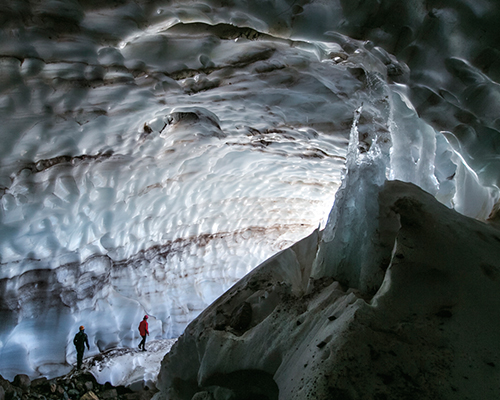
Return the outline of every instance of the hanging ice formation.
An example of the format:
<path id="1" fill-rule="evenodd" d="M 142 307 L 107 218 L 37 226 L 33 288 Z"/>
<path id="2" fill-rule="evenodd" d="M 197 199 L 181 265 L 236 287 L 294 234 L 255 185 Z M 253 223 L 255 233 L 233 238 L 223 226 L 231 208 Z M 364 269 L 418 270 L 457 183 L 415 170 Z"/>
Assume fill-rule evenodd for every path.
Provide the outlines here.
<path id="1" fill-rule="evenodd" d="M 372 101 L 380 100 L 380 92 L 386 94 L 382 97 L 387 107 L 379 108 L 385 118 L 386 129 L 377 129 L 374 123 L 369 133 L 364 135 L 362 144 L 359 139 L 358 125 L 363 109 L 363 105 L 356 109 L 351 130 L 342 183 L 335 196 L 334 206 L 331 210 L 311 276 L 315 278 L 330 276 L 349 287 L 354 287 L 368 294 L 374 294 L 380 287 L 393 250 L 385 244 L 385 227 L 379 226 L 379 192 L 386 179 L 394 179 L 413 183 L 435 196 L 439 201 L 465 215 L 485 219 L 488 215 L 499 195 L 495 188 L 485 188 L 479 182 L 477 177 L 451 145 L 444 134 L 436 131 L 418 117 L 400 85 L 387 85 L 376 75 L 365 71 L 368 81 L 374 88 Z"/>

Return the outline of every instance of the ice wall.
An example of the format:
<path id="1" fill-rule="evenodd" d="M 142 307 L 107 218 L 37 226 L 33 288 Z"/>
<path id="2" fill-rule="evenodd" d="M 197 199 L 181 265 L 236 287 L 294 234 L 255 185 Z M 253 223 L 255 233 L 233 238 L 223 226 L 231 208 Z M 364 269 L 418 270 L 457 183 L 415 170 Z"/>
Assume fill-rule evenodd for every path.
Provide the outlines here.
<path id="1" fill-rule="evenodd" d="M 488 217 L 499 197 L 498 187 L 484 187 L 474 172 L 448 139 L 450 135 L 445 132 L 438 132 L 419 118 L 406 94 L 403 86 L 398 84 L 387 85 L 379 76 L 371 77 L 367 74 L 368 86 L 378 88 L 372 91 L 371 104 L 381 103 L 386 105 L 379 109 L 379 127 L 374 124 L 361 135 L 357 127 L 364 107 L 359 107 L 354 114 L 342 183 L 336 194 L 334 206 L 331 210 L 311 276 L 316 279 L 331 277 L 348 287 L 359 289 L 362 293 L 373 295 L 378 291 L 383 280 L 393 252 L 394 226 L 386 226 L 380 214 L 379 193 L 387 179 L 413 183 L 436 197 L 439 201 L 465 215 L 484 220 Z"/>
<path id="2" fill-rule="evenodd" d="M 52 375 L 74 361 L 71 338 L 82 322 L 91 336 L 92 353 L 115 346 L 131 346 L 137 338 L 136 325 L 145 312 L 151 315 L 153 337 L 176 337 L 202 309 L 262 261 L 323 225 L 341 181 L 350 132 L 353 144 L 348 163 L 360 164 L 355 176 L 345 178 L 359 183 L 342 189 L 336 200 L 347 204 L 337 208 L 347 226 L 351 217 L 362 222 L 353 238 L 337 236 L 342 224 L 331 223 L 326 238 L 338 237 L 354 257 L 363 258 L 352 244 L 362 242 L 363 233 L 378 228 L 364 217 L 373 214 L 372 198 L 385 176 L 417 183 L 446 204 L 470 216 L 485 218 L 497 198 L 496 114 L 489 104 L 496 104 L 496 43 L 475 35 L 477 23 L 490 28 L 497 9 L 487 0 L 480 6 L 461 1 L 427 10 L 423 3 L 385 2 L 357 7 L 342 1 L 297 3 L 293 2 L 146 2 L 99 3 L 80 1 L 65 5 L 48 0 L 38 3 L 7 1 L 2 11 L 0 94 L 1 141 L 0 156 L 0 290 L 0 373 L 8 378 L 19 372 Z M 347 280 L 376 286 L 359 271 L 346 268 Z M 359 120 L 351 131 L 354 112 L 363 103 Z M 458 45 L 465 34 L 472 38 L 468 47 Z M 430 26 L 440 40 L 432 42 L 427 33 Z"/>
<path id="3" fill-rule="evenodd" d="M 152 338 L 176 337 L 199 312 L 256 265 L 323 224 L 341 177 L 352 109 L 370 94 L 350 68 L 361 64 L 354 56 L 348 65 L 338 65 L 331 54 L 348 57 L 338 44 L 323 42 L 309 43 L 268 36 L 248 28 L 208 24 L 174 25 L 178 21 L 153 9 L 147 30 L 124 25 L 125 33 L 114 29 L 123 18 L 141 19 L 131 5 L 113 10 L 85 11 L 80 33 L 60 31 L 62 25 L 27 26 L 11 37 L 14 27 L 6 28 L 2 45 L 11 79 L 4 81 L 2 96 L 3 139 L 2 155 L 1 276 L 1 372 L 6 378 L 20 372 L 51 375 L 69 368 L 75 357 L 71 340 L 79 325 L 84 324 L 91 340 L 91 354 L 117 346 L 135 346 L 138 338 L 137 325 L 144 313 L 150 314 Z M 198 15 L 195 8 L 187 8 L 186 24 Z M 119 36 L 109 38 L 101 30 Z M 52 34 L 65 38 L 52 41 Z"/>

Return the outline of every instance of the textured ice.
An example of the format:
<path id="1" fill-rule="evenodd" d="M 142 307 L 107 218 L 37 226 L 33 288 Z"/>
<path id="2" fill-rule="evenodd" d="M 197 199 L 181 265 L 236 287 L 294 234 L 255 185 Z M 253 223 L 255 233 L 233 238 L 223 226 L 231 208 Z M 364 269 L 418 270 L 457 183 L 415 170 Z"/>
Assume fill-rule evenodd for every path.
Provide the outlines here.
<path id="1" fill-rule="evenodd" d="M 138 337 L 136 325 L 144 313 L 151 314 L 152 339 L 177 337 L 197 314 L 254 267 L 326 223 L 345 166 L 349 134 L 353 135 L 350 162 L 366 161 L 354 176 L 347 176 L 329 220 L 341 213 L 347 229 L 350 215 L 363 222 L 355 233 L 330 224 L 326 234 L 350 247 L 350 257 L 361 259 L 372 251 L 369 243 L 356 254 L 353 238 L 359 243 L 377 226 L 361 218 L 373 212 L 375 194 L 386 177 L 415 183 L 466 216 L 485 219 L 498 198 L 498 49 L 491 35 L 475 35 L 476 25 L 490 30 L 496 23 L 497 8 L 492 0 L 470 5 L 466 0 L 445 8 L 401 4 L 388 13 L 386 1 L 378 7 L 357 7 L 341 2 L 314 1 L 300 5 L 288 1 L 180 2 L 70 2 L 46 1 L 34 4 L 9 0 L 4 4 L 0 40 L 0 161 L 0 373 L 9 379 L 19 372 L 51 376 L 69 368 L 75 357 L 71 337 L 83 323 L 91 339 L 91 356 L 114 347 L 133 346 Z M 373 275 L 345 269 L 347 281 L 372 286 Z M 353 116 L 362 104 L 362 110 L 353 129 Z"/>
<path id="2" fill-rule="evenodd" d="M 83 368 L 91 372 L 95 377 L 98 382 L 108 382 L 115 386 L 121 385 L 130 387 L 134 390 L 140 389 L 147 385 L 150 389 L 154 388 L 162 359 L 175 342 L 175 338 L 174 339 L 158 340 L 151 341 L 146 344 L 147 351 L 143 352 L 135 349 L 120 348 L 112 349 L 97 357 L 90 358 L 83 364 Z"/>

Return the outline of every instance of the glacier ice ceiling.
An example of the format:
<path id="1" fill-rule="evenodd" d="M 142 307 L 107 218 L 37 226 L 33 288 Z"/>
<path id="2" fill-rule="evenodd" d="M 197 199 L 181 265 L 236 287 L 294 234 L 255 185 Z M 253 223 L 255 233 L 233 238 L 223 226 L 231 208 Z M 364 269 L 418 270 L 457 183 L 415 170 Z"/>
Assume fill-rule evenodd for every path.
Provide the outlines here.
<path id="1" fill-rule="evenodd" d="M 92 341 L 91 354 L 117 346 L 135 346 L 138 336 L 136 326 L 144 313 L 149 313 L 152 338 L 176 338 L 196 315 L 255 266 L 320 227 L 324 227 L 342 178 L 353 120 L 361 155 L 380 151 L 389 158 L 382 175 L 373 177 L 375 183 L 388 178 L 416 183 L 447 206 L 473 218 L 486 219 L 497 200 L 500 175 L 500 91 L 499 8 L 495 1 L 238 1 L 100 1 L 7 1 L 0 8 L 0 198 L 0 373 L 8 378 L 18 373 L 52 375 L 68 369 L 76 358 L 70 339 L 83 323 Z"/>

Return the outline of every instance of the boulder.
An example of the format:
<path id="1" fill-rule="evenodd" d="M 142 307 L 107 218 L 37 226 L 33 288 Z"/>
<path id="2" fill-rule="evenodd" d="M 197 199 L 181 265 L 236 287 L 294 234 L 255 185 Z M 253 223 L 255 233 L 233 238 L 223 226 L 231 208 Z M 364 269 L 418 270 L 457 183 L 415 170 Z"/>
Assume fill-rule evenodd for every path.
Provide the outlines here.
<path id="1" fill-rule="evenodd" d="M 81 400 L 99 400 L 99 398 L 93 391 L 89 391 L 83 395 L 80 399 Z"/>
<path id="2" fill-rule="evenodd" d="M 13 382 L 14 385 L 21 388 L 21 389 L 26 390 L 31 386 L 31 381 L 27 374 L 19 374 L 15 376 Z"/>
<path id="3" fill-rule="evenodd" d="M 104 392 L 100 393 L 100 398 L 104 400 L 116 399 L 118 395 L 117 390 L 114 388 L 106 390 Z"/>
<path id="4" fill-rule="evenodd" d="M 39 388 L 48 385 L 48 381 L 46 377 L 43 377 L 35 379 L 31 382 L 31 388 Z"/>

